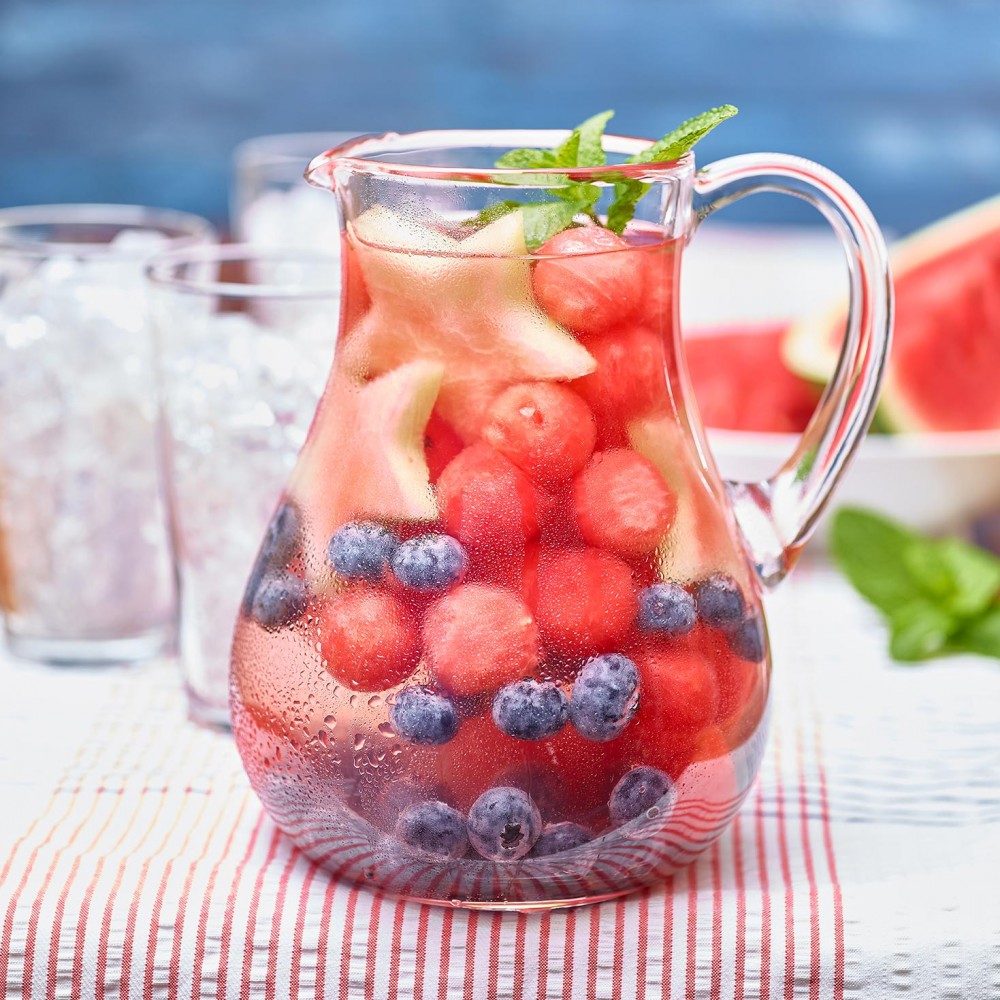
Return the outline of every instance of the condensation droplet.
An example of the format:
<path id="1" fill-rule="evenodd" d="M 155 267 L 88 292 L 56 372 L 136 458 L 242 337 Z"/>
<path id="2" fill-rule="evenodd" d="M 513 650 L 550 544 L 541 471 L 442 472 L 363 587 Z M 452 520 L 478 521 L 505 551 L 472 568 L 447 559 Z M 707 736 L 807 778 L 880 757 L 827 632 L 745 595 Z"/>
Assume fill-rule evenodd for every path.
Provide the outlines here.
<path id="1" fill-rule="evenodd" d="M 336 718 L 333 714 L 325 716 L 324 720 L 324 724 L 328 726 L 332 731 L 336 726 Z"/>
<path id="2" fill-rule="evenodd" d="M 397 735 L 389 722 L 384 722 L 378 725 L 378 731 L 384 736 L 391 738 L 395 737 Z"/>
<path id="3" fill-rule="evenodd" d="M 380 695 L 376 694 L 369 698 L 368 703 L 368 708 L 378 708 L 382 703 L 382 699 Z"/>
<path id="4" fill-rule="evenodd" d="M 354 748 L 356 751 L 360 751 L 364 749 L 366 741 L 366 736 L 362 733 L 356 733 L 354 739 Z"/>
<path id="5" fill-rule="evenodd" d="M 646 813 L 647 818 L 652 819 L 657 819 L 660 815 L 660 810 L 657 806 L 653 806 L 648 809 Z"/>

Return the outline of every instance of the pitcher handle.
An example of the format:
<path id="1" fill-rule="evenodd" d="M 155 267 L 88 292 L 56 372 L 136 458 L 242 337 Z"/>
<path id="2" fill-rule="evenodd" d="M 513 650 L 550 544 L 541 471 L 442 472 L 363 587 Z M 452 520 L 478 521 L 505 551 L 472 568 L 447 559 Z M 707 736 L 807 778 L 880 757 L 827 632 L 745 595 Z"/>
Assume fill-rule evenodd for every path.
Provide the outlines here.
<path id="1" fill-rule="evenodd" d="M 772 477 L 760 482 L 727 481 L 726 485 L 738 523 L 762 584 L 770 589 L 782 580 L 793 566 L 874 415 L 891 337 L 893 293 L 884 239 L 868 207 L 847 183 L 824 167 L 801 158 L 779 154 L 748 154 L 720 160 L 700 171 L 694 181 L 693 207 L 696 225 L 719 208 L 753 193 L 778 192 L 802 198 L 817 208 L 832 225 L 844 249 L 848 266 L 849 290 L 846 335 L 835 372 L 793 454 Z"/>

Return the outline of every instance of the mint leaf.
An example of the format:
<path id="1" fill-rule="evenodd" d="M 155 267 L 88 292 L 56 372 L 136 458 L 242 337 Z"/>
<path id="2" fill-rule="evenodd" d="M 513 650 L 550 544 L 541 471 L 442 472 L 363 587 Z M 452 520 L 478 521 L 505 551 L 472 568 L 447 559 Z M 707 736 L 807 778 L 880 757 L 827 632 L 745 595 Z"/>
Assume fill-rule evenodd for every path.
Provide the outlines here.
<path id="1" fill-rule="evenodd" d="M 687 120 L 656 143 L 625 161 L 631 163 L 670 162 L 679 158 L 686 153 L 699 141 L 721 123 L 737 115 L 739 110 L 734 106 L 726 104 L 710 110 Z"/>
<path id="2" fill-rule="evenodd" d="M 915 534 L 884 517 L 858 508 L 843 508 L 835 514 L 831 537 L 831 549 L 835 560 L 857 591 L 884 613 L 890 614 L 926 596 L 924 590 L 905 564 L 905 554 L 918 538 Z"/>
<path id="3" fill-rule="evenodd" d="M 887 616 L 891 630 L 890 651 L 897 660 L 914 661 L 951 652 L 975 652 L 1000 658 L 1000 558 L 957 538 L 934 539 L 922 536 L 884 517 L 867 511 L 847 508 L 836 513 L 830 542 L 834 557 L 857 590 Z"/>
<path id="4" fill-rule="evenodd" d="M 503 216 L 522 207 L 519 202 L 511 200 L 504 201 L 487 206 L 474 216 L 462 222 L 463 226 L 478 227 L 488 224 Z"/>
<path id="5" fill-rule="evenodd" d="M 604 165 L 607 161 L 603 148 L 603 137 L 607 124 L 614 115 L 614 111 L 608 110 L 592 116 L 575 128 L 568 139 L 557 149 L 556 154 L 561 166 L 591 167 Z"/>
<path id="6" fill-rule="evenodd" d="M 529 250 L 536 250 L 550 238 L 572 224 L 576 215 L 583 210 L 578 202 L 536 202 L 520 206 L 524 216 L 525 239 Z"/>
<path id="7" fill-rule="evenodd" d="M 561 230 L 550 228 L 560 219 L 569 219 L 562 228 L 570 225 L 577 214 L 585 213 L 599 223 L 595 208 L 604 190 L 598 185 L 572 182 L 558 171 L 606 165 L 607 160 L 603 147 L 604 131 L 615 112 L 608 110 L 592 116 L 576 127 L 555 150 L 520 148 L 504 153 L 496 162 L 497 168 L 513 170 L 554 170 L 553 174 L 495 176 L 496 183 L 518 186 L 540 185 L 544 186 L 563 185 L 551 192 L 563 205 L 553 202 L 526 205 L 526 226 L 531 234 L 529 245 L 543 232 L 553 235 Z M 721 122 L 737 114 L 737 109 L 731 105 L 723 105 L 690 119 L 639 154 L 628 159 L 628 163 L 664 162 L 678 158 Z M 651 184 L 609 173 L 601 179 L 613 182 L 613 198 L 608 210 L 606 227 L 620 235 L 635 215 L 637 203 L 649 191 Z M 496 219 L 497 206 L 490 206 L 465 224 L 480 225 Z M 518 203 L 502 202 L 506 212 L 514 209 Z M 528 222 L 528 214 L 538 221 L 538 226 Z"/>
<path id="8" fill-rule="evenodd" d="M 618 235 L 622 234 L 625 228 L 634 216 L 637 204 L 649 189 L 649 185 L 639 181 L 630 179 L 625 179 L 614 184 L 614 198 L 608 210 L 607 217 L 607 227 Z"/>
<path id="9" fill-rule="evenodd" d="M 550 150 L 523 148 L 518 148 L 503 154 L 495 163 L 495 167 L 509 169 L 543 169 L 559 165 L 556 154 Z"/>
<path id="10" fill-rule="evenodd" d="M 956 652 L 967 652 L 1000 658 L 1000 606 L 993 606 L 983 614 L 956 632 L 950 639 L 949 649 Z"/>
<path id="11" fill-rule="evenodd" d="M 890 617 L 891 632 L 890 653 L 897 660 L 910 662 L 922 660 L 942 654 L 955 627 L 955 621 L 949 613 L 930 600 L 917 600 L 896 610 Z"/>

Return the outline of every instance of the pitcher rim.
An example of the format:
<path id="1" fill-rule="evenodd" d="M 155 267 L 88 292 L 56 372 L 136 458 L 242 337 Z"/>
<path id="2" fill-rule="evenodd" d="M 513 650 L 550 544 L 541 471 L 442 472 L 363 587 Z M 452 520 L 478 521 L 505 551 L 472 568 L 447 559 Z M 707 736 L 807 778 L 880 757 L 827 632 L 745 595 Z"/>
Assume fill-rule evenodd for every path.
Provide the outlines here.
<path id="1" fill-rule="evenodd" d="M 372 158 L 374 152 L 420 153 L 435 150 L 470 148 L 508 150 L 524 146 L 555 148 L 571 134 L 571 130 L 521 129 L 444 129 L 402 133 L 391 131 L 356 136 L 314 157 L 304 171 L 304 178 L 315 187 L 334 189 L 333 173 L 337 167 L 346 167 L 355 171 L 427 180 L 452 180 L 493 185 L 517 177 L 565 177 L 572 181 L 613 182 L 603 179 L 609 175 L 644 181 L 655 181 L 663 176 L 693 168 L 694 155 L 690 152 L 675 160 L 658 162 L 605 164 L 600 166 L 567 168 L 553 167 L 540 168 L 435 166 L 397 162 L 387 162 Z M 655 144 L 652 139 L 605 134 L 602 140 L 604 151 L 630 156 L 641 152 Z"/>

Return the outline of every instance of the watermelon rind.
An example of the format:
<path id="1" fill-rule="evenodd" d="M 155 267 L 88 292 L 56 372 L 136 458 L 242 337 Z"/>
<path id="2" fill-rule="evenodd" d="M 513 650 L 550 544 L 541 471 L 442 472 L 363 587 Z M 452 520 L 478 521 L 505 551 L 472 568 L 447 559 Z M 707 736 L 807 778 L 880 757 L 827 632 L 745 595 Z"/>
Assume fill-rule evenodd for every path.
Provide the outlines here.
<path id="1" fill-rule="evenodd" d="M 955 252 L 997 231 L 1000 227 L 1000 194 L 963 209 L 915 232 L 892 247 L 890 254 L 891 270 L 896 280 L 935 259 Z M 782 344 L 782 357 L 789 369 L 804 378 L 820 383 L 828 381 L 837 365 L 847 312 L 846 300 L 842 299 L 798 320 L 789 327 Z M 909 394 L 897 383 L 890 360 L 883 387 L 874 429 L 890 432 L 930 432 L 940 430 L 919 413 L 909 401 Z"/>

